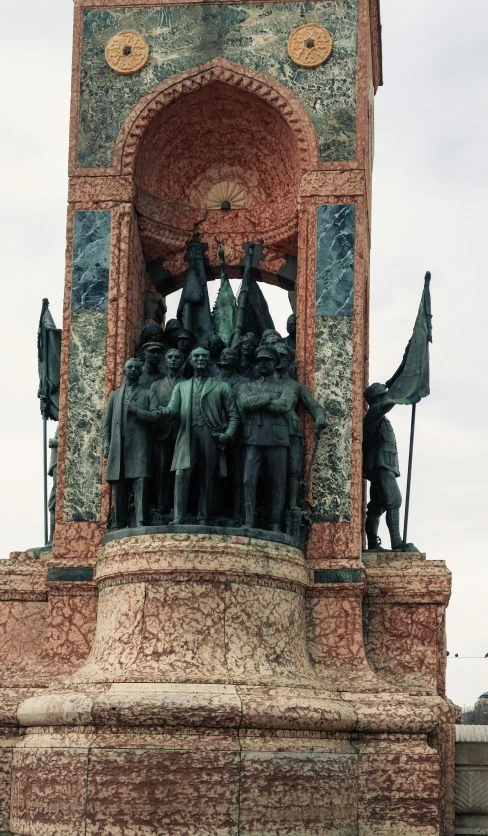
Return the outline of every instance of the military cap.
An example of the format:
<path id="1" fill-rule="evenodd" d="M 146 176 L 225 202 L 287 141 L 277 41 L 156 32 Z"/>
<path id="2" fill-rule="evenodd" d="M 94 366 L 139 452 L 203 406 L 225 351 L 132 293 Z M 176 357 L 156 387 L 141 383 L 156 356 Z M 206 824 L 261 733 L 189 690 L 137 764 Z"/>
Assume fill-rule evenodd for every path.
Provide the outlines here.
<path id="1" fill-rule="evenodd" d="M 387 393 L 387 388 L 384 384 L 380 383 L 372 383 L 364 392 L 364 397 L 367 403 L 370 404 L 378 397 L 383 395 Z"/>
<path id="2" fill-rule="evenodd" d="M 191 330 L 183 328 L 180 328 L 182 329 L 178 332 L 177 339 L 181 337 L 185 337 L 190 339 L 195 340 L 195 336 Z"/>
<path id="3" fill-rule="evenodd" d="M 174 318 L 168 320 L 165 327 L 165 332 L 172 331 L 180 331 L 181 329 L 181 324 L 178 319 Z"/>
<path id="4" fill-rule="evenodd" d="M 276 364 L 280 361 L 276 351 L 270 346 L 263 345 L 258 348 L 256 354 L 256 360 L 262 357 L 266 357 L 273 360 Z"/>
<path id="5" fill-rule="evenodd" d="M 156 349 L 161 352 L 164 352 L 165 348 L 164 344 L 163 344 L 159 342 L 150 341 L 145 343 L 142 347 L 143 352 L 147 349 Z"/>
<path id="6" fill-rule="evenodd" d="M 278 343 L 273 346 L 274 350 L 279 354 L 283 354 L 287 356 L 291 363 L 295 358 L 295 353 L 293 349 L 285 343 L 283 341 L 282 343 Z"/>

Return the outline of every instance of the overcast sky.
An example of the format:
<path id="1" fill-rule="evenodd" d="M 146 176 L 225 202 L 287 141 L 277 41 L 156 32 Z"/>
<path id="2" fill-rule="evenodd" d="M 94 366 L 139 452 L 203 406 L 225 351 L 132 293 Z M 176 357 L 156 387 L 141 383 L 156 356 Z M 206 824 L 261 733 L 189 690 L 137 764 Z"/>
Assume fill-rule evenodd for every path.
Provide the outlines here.
<path id="1" fill-rule="evenodd" d="M 472 0 L 467 7 L 454 0 L 382 0 L 384 83 L 376 98 L 376 148 L 374 186 L 371 297 L 371 381 L 387 379 L 399 363 L 414 322 L 426 269 L 432 270 L 433 341 L 430 397 L 418 406 L 409 538 L 432 559 L 446 561 L 453 574 L 453 594 L 448 613 L 448 646 L 452 655 L 483 657 L 488 652 L 487 615 L 488 551 L 486 541 L 487 476 L 488 472 L 486 355 L 488 290 L 486 265 L 488 170 L 485 157 L 488 144 L 488 5 L 486 0 Z M 42 542 L 42 428 L 37 399 L 36 332 L 42 296 L 48 296 L 56 323 L 61 323 L 64 264 L 72 3 L 68 0 L 26 0 L 3 8 L 0 57 L 3 113 L 0 129 L 2 273 L 1 347 L 4 364 L 1 435 L 3 473 L 2 488 L 1 556 Z M 448 661 L 448 694 L 460 704 L 471 704 L 488 686 L 488 659 L 456 659 Z M 390 415 L 397 434 L 403 475 L 406 471 L 410 409 L 398 406 Z"/>

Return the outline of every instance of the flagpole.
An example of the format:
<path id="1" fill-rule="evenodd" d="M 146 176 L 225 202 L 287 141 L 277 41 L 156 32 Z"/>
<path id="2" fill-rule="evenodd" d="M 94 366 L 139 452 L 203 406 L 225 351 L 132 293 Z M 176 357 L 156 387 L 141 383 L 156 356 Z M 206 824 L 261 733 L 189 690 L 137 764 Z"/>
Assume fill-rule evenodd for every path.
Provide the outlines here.
<path id="1" fill-rule="evenodd" d="M 411 425 L 410 435 L 409 458 L 408 463 L 407 482 L 404 521 L 404 526 L 402 548 L 402 552 L 406 552 L 406 547 L 408 523 L 411 482 L 412 466 L 414 437 L 415 428 L 416 406 L 415 402 L 412 406 Z"/>
<path id="2" fill-rule="evenodd" d="M 47 489 L 48 489 L 47 476 L 47 420 L 45 412 L 43 414 L 43 480 L 44 502 L 44 541 L 46 546 L 48 542 L 48 498 Z"/>

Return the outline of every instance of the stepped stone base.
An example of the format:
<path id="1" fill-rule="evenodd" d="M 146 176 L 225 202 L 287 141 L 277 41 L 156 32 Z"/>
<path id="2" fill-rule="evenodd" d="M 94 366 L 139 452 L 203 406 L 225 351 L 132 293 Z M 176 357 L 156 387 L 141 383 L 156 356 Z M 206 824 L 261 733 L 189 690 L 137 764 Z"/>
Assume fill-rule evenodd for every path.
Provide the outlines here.
<path id="1" fill-rule="evenodd" d="M 422 556 L 380 556 L 368 566 L 333 563 L 313 572 L 300 550 L 288 544 L 234 535 L 183 532 L 147 534 L 107 540 L 92 574 L 66 566 L 63 583 L 61 567 L 20 555 L 3 570 L 3 600 L 11 626 L 13 606 L 19 623 L 33 605 L 28 660 L 15 678 L 14 659 L 7 659 L 5 684 L 0 689 L 0 829 L 19 836 L 275 836 L 448 836 L 451 791 L 448 734 L 453 727 L 455 711 L 430 680 L 429 666 L 413 682 L 409 666 L 432 637 L 423 630 L 406 632 L 402 597 L 409 597 L 414 623 L 429 624 L 428 610 L 443 607 L 450 580 L 442 563 L 425 561 Z M 386 623 L 403 624 L 388 662 L 388 645 L 377 640 Z M 401 665 L 392 661 L 405 653 L 405 683 L 401 683 Z M 375 666 L 388 672 L 388 680 L 378 675 Z M 412 604 L 412 589 L 417 587 L 419 600 Z"/>

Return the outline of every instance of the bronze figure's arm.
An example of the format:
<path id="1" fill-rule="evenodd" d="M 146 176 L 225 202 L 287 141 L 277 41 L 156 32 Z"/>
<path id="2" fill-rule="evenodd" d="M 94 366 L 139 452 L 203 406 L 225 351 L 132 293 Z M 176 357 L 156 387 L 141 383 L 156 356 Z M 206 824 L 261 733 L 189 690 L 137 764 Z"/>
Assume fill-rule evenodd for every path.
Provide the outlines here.
<path id="1" fill-rule="evenodd" d="M 239 408 L 244 412 L 250 412 L 258 410 L 268 406 L 271 401 L 270 393 L 252 392 L 252 384 L 244 383 L 239 389 L 237 399 Z"/>
<path id="2" fill-rule="evenodd" d="M 236 432 L 240 422 L 240 413 L 235 398 L 229 385 L 225 384 L 223 388 L 223 395 L 224 407 L 227 419 L 227 427 L 225 433 L 232 439 Z"/>
<path id="3" fill-rule="evenodd" d="M 157 411 L 159 418 L 166 419 L 173 419 L 179 417 L 181 406 L 181 401 L 180 384 L 178 383 L 173 390 L 170 401 L 167 407 L 158 406 Z"/>
<path id="4" fill-rule="evenodd" d="M 299 385 L 299 401 L 309 413 L 313 417 L 315 430 L 320 430 L 325 428 L 326 424 L 325 410 L 313 397 L 305 384 L 301 383 Z"/>
<path id="5" fill-rule="evenodd" d="M 113 411 L 114 392 L 112 392 L 109 397 L 105 411 L 102 429 L 102 434 L 103 452 L 104 458 L 108 458 L 111 439 L 111 430 Z"/>

